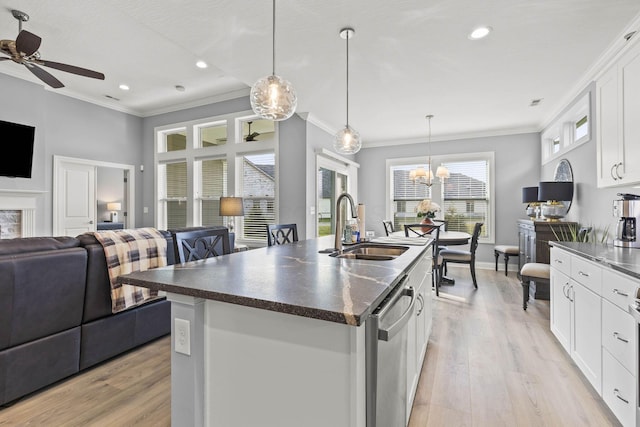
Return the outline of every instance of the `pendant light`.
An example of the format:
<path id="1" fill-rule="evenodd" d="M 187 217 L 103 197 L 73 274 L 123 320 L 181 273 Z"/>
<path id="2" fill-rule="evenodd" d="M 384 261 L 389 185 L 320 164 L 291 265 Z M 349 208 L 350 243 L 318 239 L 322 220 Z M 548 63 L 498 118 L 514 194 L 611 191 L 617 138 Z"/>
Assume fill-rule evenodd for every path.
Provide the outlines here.
<path id="1" fill-rule="evenodd" d="M 268 120 L 279 121 L 285 120 L 292 116 L 296 109 L 297 105 L 297 96 L 290 82 L 275 74 L 275 31 L 276 1 L 273 0 L 272 26 L 272 74 L 259 79 L 251 88 L 250 97 L 251 106 L 254 112 L 261 117 Z"/>
<path id="2" fill-rule="evenodd" d="M 433 180 L 434 176 L 431 167 L 431 119 L 435 116 L 431 115 L 427 115 L 426 117 L 428 125 L 428 159 L 427 168 L 419 167 L 416 169 L 410 171 L 409 178 L 415 183 L 420 183 L 430 187 L 433 185 Z M 450 173 L 446 167 L 440 164 L 436 171 L 436 177 L 440 178 L 441 182 L 450 177 Z"/>
<path id="3" fill-rule="evenodd" d="M 334 149 L 338 152 L 344 154 L 355 154 L 360 150 L 362 145 L 359 132 L 349 126 L 349 39 L 352 38 L 355 32 L 352 28 L 343 28 L 340 32 L 340 37 L 346 40 L 346 126 L 335 135 L 334 144 Z"/>

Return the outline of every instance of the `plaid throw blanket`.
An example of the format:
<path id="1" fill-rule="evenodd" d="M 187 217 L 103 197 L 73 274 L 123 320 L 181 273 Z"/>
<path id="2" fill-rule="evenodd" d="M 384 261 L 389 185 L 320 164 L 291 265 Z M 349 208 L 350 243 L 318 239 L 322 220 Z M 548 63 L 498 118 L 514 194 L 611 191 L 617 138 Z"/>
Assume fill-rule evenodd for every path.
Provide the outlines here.
<path id="1" fill-rule="evenodd" d="M 104 249 L 111 286 L 112 312 L 116 313 L 158 297 L 158 292 L 146 288 L 116 283 L 116 277 L 136 271 L 144 271 L 149 269 L 168 265 L 166 256 L 167 242 L 163 235 L 156 228 L 139 228 L 137 229 L 102 231 L 93 233 Z"/>

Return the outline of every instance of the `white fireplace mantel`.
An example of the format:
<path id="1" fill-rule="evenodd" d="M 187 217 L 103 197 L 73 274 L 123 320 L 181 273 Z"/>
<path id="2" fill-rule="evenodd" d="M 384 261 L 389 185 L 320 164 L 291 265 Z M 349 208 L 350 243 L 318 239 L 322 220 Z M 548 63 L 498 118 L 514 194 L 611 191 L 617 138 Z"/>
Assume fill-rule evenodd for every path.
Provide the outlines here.
<path id="1" fill-rule="evenodd" d="M 21 211 L 21 237 L 33 237 L 36 233 L 35 221 L 37 204 L 37 197 L 42 194 L 46 193 L 45 191 L 33 190 L 14 190 L 0 189 L 0 211 L 7 210 L 16 210 Z"/>

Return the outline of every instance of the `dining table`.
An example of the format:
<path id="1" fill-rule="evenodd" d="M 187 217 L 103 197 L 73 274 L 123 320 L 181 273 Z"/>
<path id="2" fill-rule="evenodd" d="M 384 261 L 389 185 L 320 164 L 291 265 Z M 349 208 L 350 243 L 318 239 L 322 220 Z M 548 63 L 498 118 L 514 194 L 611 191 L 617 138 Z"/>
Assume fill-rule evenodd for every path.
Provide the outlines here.
<path id="1" fill-rule="evenodd" d="M 444 231 L 440 230 L 438 237 L 438 247 L 444 247 L 462 245 L 468 244 L 472 236 L 468 232 L 454 231 Z M 440 279 L 440 285 L 455 285 L 455 279 L 451 277 L 443 275 Z M 404 231 L 397 231 L 389 234 L 389 236 L 396 237 L 422 239 L 418 236 L 414 237 L 407 237 Z M 425 237 L 429 237 L 429 233 L 424 235 Z"/>

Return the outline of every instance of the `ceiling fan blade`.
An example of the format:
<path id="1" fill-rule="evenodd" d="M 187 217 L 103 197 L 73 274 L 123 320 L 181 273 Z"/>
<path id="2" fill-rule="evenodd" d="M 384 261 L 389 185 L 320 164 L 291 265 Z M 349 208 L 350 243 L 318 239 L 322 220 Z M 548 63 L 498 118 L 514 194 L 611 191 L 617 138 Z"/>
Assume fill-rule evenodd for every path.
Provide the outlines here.
<path id="1" fill-rule="evenodd" d="M 0 57 L 0 61 L 9 60 L 11 60 L 11 58 L 5 57 Z"/>
<path id="2" fill-rule="evenodd" d="M 41 38 L 38 36 L 25 30 L 21 30 L 18 36 L 15 41 L 17 51 L 25 56 L 30 56 L 37 52 L 40 46 L 41 42 Z"/>
<path id="3" fill-rule="evenodd" d="M 24 65 L 37 77 L 45 83 L 50 86 L 54 88 L 61 88 L 65 86 L 62 83 L 52 75 L 46 71 L 32 63 L 25 63 Z"/>
<path id="4" fill-rule="evenodd" d="M 39 60 L 39 64 L 52 68 L 63 71 L 83 76 L 97 79 L 104 80 L 105 78 L 104 74 L 98 72 L 83 68 L 66 64 L 44 60 Z"/>

